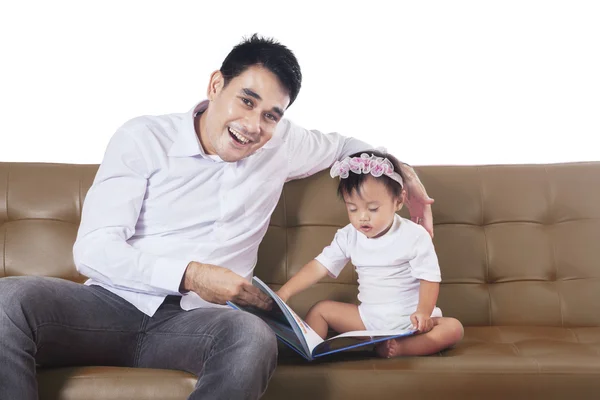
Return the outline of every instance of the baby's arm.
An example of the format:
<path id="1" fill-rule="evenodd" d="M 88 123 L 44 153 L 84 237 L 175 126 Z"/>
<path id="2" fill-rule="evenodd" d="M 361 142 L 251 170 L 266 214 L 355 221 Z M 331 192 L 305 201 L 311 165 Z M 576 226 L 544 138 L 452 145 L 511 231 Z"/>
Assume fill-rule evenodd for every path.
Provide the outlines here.
<path id="1" fill-rule="evenodd" d="M 319 281 L 329 273 L 328 269 L 315 259 L 314 259 L 303 266 L 301 270 L 296 274 L 281 287 L 277 293 L 285 302 L 294 295 L 306 289 Z"/>
<path id="2" fill-rule="evenodd" d="M 415 327 L 417 329 L 421 332 L 427 332 L 433 328 L 433 322 L 430 317 L 437 302 L 439 291 L 439 282 L 432 282 L 420 279 L 419 297 L 419 301 L 416 312 L 411 315 L 411 321 Z"/>
<path id="3" fill-rule="evenodd" d="M 420 284 L 419 291 L 419 299 L 417 309 L 411 316 L 411 321 L 416 329 L 422 333 L 430 331 L 433 327 L 433 322 L 431 315 L 436 305 L 438 297 L 441 277 L 438 259 L 431 239 L 422 227 L 414 227 L 417 228 L 416 242 L 411 246 L 414 252 L 414 256 L 410 261 L 413 277 L 419 280 Z"/>

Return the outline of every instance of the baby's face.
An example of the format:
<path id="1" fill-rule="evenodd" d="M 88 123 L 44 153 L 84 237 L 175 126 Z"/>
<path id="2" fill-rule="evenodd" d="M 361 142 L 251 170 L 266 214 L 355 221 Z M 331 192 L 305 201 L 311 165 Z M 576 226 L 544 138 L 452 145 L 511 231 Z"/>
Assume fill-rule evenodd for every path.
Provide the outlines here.
<path id="1" fill-rule="evenodd" d="M 350 222 L 354 228 L 369 238 L 376 238 L 382 236 L 388 231 L 392 224 L 396 211 L 400 210 L 402 206 L 401 200 L 393 197 L 386 187 L 379 179 L 373 177 L 369 177 L 362 183 L 360 194 L 355 191 L 349 195 L 345 193 L 344 198 Z"/>

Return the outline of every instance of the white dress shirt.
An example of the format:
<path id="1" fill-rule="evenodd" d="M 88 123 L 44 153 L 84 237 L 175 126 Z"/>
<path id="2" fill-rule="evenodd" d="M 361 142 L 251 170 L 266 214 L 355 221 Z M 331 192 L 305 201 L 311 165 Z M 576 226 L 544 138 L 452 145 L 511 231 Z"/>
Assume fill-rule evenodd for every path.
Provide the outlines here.
<path id="1" fill-rule="evenodd" d="M 284 119 L 280 121 L 272 139 L 253 155 L 236 162 L 224 162 L 218 156 L 205 154 L 194 129 L 194 115 L 205 110 L 209 102 L 204 101 L 186 113 L 137 117 L 121 126 L 111 139 L 94 181 L 85 199 L 78 235 L 73 249 L 75 265 L 80 272 L 90 278 L 86 283 L 100 285 L 125 299 L 149 316 L 154 314 L 167 295 L 181 295 L 179 287 L 187 265 L 193 261 L 226 267 L 247 279 L 251 278 L 256 264 L 258 247 L 268 227 L 270 218 L 286 181 L 308 176 L 329 167 L 333 162 L 353 153 L 370 148 L 366 143 L 334 133 L 326 134 L 301 128 Z M 205 301 L 192 291 L 182 295 L 181 307 L 186 310 L 217 305 Z"/>

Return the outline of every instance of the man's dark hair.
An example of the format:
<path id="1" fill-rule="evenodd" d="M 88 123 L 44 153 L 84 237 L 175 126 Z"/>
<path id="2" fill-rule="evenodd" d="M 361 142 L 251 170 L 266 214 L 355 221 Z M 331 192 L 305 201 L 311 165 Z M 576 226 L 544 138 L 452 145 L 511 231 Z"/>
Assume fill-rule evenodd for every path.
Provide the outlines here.
<path id="1" fill-rule="evenodd" d="M 402 186 L 396 181 L 384 174 L 377 178 L 373 177 L 371 174 L 355 173 L 350 171 L 348 177 L 340 180 L 337 192 L 338 196 L 343 199 L 343 194 L 351 195 L 355 190 L 360 195 L 360 189 L 364 181 L 369 177 L 381 180 L 384 184 L 391 195 L 395 198 L 401 199 Z M 400 169 L 400 161 L 392 155 L 375 150 L 366 150 L 351 155 L 348 157 L 359 157 L 364 153 L 370 156 L 374 155 L 374 156 L 388 159 L 394 167 L 394 172 L 398 173 L 404 182 L 405 178 Z"/>
<path id="2" fill-rule="evenodd" d="M 302 77 L 300 67 L 296 58 L 292 51 L 283 45 L 271 38 L 264 38 L 254 34 L 248 39 L 244 40 L 233 48 L 223 62 L 220 71 L 224 77 L 225 86 L 234 78 L 241 74 L 249 67 L 255 65 L 259 65 L 269 70 L 276 75 L 281 83 L 289 91 L 290 102 L 288 106 L 292 104 L 296 98 L 300 90 Z"/>

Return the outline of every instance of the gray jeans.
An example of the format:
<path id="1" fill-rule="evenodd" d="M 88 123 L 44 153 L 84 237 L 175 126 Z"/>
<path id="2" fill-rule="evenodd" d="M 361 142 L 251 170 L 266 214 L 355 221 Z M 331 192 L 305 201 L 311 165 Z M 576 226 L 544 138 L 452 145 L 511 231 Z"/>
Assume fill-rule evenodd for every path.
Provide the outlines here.
<path id="1" fill-rule="evenodd" d="M 90 365 L 160 368 L 188 371 L 200 377 L 190 399 L 257 399 L 262 395 L 276 366 L 277 354 L 276 338 L 268 326 L 256 317 L 239 311 L 219 309 L 199 309 L 187 311 L 180 310 L 178 297 L 168 297 L 153 317 L 148 317 L 123 299 L 98 286 L 86 286 L 55 278 L 29 277 L 9 277 L 0 279 L 0 391 L 2 399 L 37 400 L 36 364 L 43 367 Z"/>

